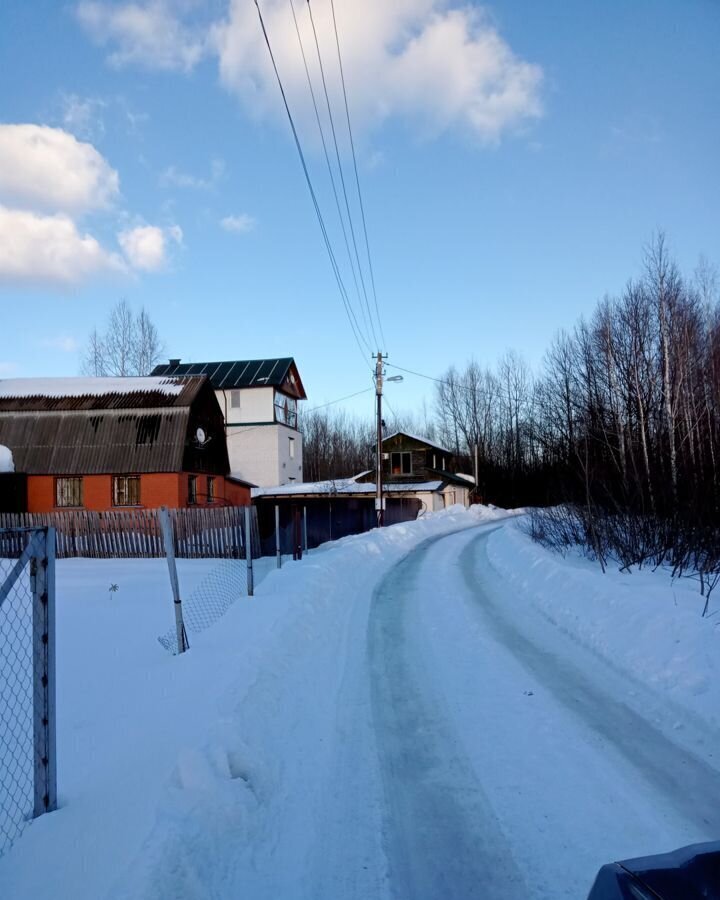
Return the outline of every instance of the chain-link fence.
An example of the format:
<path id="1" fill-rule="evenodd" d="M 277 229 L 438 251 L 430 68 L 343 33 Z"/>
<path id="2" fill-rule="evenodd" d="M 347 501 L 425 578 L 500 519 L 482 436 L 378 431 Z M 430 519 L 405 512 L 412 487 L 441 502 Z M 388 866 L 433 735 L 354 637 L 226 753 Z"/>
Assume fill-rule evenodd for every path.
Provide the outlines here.
<path id="1" fill-rule="evenodd" d="M 0 529 L 0 856 L 8 849 L 31 820 L 56 807 L 55 707 L 54 560 L 55 536 L 52 528 L 32 529 Z"/>
<path id="2" fill-rule="evenodd" d="M 253 577 L 248 571 L 248 563 L 262 555 L 256 508 L 252 508 L 247 511 L 246 525 L 237 534 L 237 551 L 239 558 L 221 560 L 188 596 L 182 596 L 181 578 L 178 578 L 178 589 L 181 596 L 182 619 L 188 643 L 193 634 L 197 634 L 208 628 L 221 618 L 238 598 L 251 593 Z M 176 626 L 158 637 L 160 644 L 173 654 L 178 653 L 178 631 Z M 248 524 L 250 532 L 248 537 L 246 530 Z"/>

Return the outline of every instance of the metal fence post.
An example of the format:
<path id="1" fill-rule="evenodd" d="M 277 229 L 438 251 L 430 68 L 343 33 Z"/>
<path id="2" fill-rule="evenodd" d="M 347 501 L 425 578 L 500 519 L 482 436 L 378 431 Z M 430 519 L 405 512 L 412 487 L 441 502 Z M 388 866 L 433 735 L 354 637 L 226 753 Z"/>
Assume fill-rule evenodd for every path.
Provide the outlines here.
<path id="1" fill-rule="evenodd" d="M 303 548 L 305 553 L 309 552 L 308 551 L 308 545 L 307 522 L 307 508 L 305 505 L 303 508 Z"/>
<path id="2" fill-rule="evenodd" d="M 182 653 L 189 649 L 189 645 L 184 625 L 178 577 L 177 572 L 172 524 L 170 520 L 168 509 L 164 506 L 159 508 L 159 515 L 170 579 L 171 587 L 173 595 L 178 653 Z"/>
<path id="3" fill-rule="evenodd" d="M 282 564 L 280 534 L 280 512 L 279 505 L 275 504 L 275 530 L 276 552 L 276 560 L 277 568 L 281 568 Z"/>
<path id="4" fill-rule="evenodd" d="M 30 560 L 30 581 L 32 593 L 33 639 L 33 758 L 34 780 L 33 817 L 55 809 L 57 804 L 55 738 L 55 664 L 54 569 L 55 533 L 53 528 L 45 528 L 30 535 L 30 542 L 33 548 Z"/>
<path id="5" fill-rule="evenodd" d="M 246 554 L 247 582 L 247 588 L 248 596 L 254 596 L 254 590 L 253 566 L 252 547 L 251 510 L 249 505 L 244 507 L 245 513 L 245 532 Z"/>

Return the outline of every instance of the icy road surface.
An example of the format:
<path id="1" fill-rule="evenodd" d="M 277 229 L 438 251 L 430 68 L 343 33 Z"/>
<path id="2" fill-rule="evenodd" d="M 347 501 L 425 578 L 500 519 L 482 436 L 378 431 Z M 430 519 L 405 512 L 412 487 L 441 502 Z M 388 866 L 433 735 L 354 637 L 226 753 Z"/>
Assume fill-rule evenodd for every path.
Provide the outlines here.
<path id="1" fill-rule="evenodd" d="M 683 843 L 720 838 L 720 775 L 715 768 L 717 740 L 697 723 L 681 719 L 660 700 L 579 647 L 542 618 L 520 617 L 503 583 L 494 577 L 484 550 L 490 528 L 427 541 L 395 567 L 376 590 L 371 607 L 367 647 L 373 719 L 384 792 L 383 827 L 390 895 L 401 900 L 422 900 L 442 897 L 510 900 L 525 898 L 584 898 L 599 862 L 640 852 L 658 852 Z M 673 740 L 682 731 L 684 747 Z"/>

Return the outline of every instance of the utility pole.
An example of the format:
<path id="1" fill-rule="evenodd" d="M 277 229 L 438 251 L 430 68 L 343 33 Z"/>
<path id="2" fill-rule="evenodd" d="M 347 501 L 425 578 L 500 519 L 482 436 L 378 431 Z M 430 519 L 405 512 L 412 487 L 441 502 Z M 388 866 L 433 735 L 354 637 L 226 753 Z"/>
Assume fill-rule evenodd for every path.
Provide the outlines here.
<path id="1" fill-rule="evenodd" d="M 379 350 L 377 354 L 375 375 L 376 385 L 377 429 L 376 472 L 376 497 L 375 504 L 377 523 L 377 527 L 382 527 L 384 523 L 384 505 L 382 475 L 382 398 L 383 376 L 383 356 Z"/>

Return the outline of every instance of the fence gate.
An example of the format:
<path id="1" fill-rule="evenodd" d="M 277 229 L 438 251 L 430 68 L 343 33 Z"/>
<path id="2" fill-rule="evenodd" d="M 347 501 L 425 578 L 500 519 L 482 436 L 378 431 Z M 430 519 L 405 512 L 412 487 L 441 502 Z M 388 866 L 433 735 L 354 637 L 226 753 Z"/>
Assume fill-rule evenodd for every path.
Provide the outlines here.
<path id="1" fill-rule="evenodd" d="M 0 856 L 5 852 L 33 818 L 56 808 L 55 697 L 55 638 L 54 605 L 55 570 L 55 533 L 53 528 L 25 528 L 21 529 L 0 529 Z"/>

